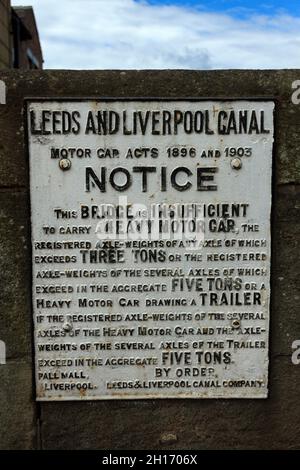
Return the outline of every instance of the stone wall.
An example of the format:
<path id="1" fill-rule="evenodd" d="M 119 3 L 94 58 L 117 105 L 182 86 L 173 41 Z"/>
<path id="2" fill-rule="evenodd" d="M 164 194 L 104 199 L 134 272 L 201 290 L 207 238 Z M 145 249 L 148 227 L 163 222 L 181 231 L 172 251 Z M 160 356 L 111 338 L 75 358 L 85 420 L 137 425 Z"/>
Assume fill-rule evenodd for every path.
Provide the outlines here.
<path id="1" fill-rule="evenodd" d="M 0 77 L 7 85 L 7 105 L 0 105 L 0 269 L 1 283 L 0 306 L 0 340 L 5 341 L 7 349 L 7 364 L 0 366 L 0 448 L 5 449 L 189 449 L 291 449 L 300 447 L 300 407 L 299 403 L 300 367 L 291 363 L 292 342 L 300 338 L 299 288 L 300 180 L 300 106 L 292 103 L 292 83 L 300 78 L 300 70 L 266 71 L 229 71 L 95 71 L 1 72 Z M 31 292 L 30 212 L 29 208 L 28 159 L 24 126 L 24 97 L 109 97 L 155 97 L 274 98 L 276 102 L 274 182 L 272 231 L 272 303 L 271 308 L 269 398 L 264 400 L 146 400 L 36 403 L 34 397 Z"/>
<path id="2" fill-rule="evenodd" d="M 10 0 L 0 0 L 0 69 L 10 67 L 12 58 L 11 57 L 10 36 L 11 30 L 10 32 L 11 26 L 11 11 Z"/>

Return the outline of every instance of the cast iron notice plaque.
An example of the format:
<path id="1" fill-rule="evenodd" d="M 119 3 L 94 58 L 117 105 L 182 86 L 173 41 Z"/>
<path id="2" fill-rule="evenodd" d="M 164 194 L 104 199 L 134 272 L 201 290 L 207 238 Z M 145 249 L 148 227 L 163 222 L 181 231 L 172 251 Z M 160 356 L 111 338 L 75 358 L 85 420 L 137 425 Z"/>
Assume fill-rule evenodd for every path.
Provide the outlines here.
<path id="1" fill-rule="evenodd" d="M 268 388 L 268 344 L 270 285 L 270 222 L 274 103 L 270 100 L 118 99 L 48 100 L 28 100 L 27 114 L 30 164 L 33 280 L 33 302 L 37 400 L 135 399 L 140 398 L 266 398 Z"/>

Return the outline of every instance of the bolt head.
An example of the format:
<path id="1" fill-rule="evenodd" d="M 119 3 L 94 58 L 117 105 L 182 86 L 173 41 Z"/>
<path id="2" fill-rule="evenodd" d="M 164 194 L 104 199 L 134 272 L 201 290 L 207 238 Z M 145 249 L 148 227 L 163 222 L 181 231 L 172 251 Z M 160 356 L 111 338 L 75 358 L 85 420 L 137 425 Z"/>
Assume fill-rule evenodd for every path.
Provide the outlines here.
<path id="1" fill-rule="evenodd" d="M 240 158 L 233 158 L 231 161 L 231 167 L 236 170 L 238 170 L 242 168 L 242 162 Z"/>

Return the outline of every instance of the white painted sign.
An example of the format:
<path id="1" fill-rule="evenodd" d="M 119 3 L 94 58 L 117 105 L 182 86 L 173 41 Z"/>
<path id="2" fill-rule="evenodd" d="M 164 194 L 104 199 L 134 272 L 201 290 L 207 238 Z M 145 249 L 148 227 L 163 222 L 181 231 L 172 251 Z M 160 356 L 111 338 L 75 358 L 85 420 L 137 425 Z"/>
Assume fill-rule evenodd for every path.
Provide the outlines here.
<path id="1" fill-rule="evenodd" d="M 270 221 L 274 102 L 259 100 L 88 100 L 41 100 L 28 102 L 28 122 L 32 224 L 33 294 L 37 400 L 131 399 L 147 398 L 266 398 L 268 388 L 268 343 L 270 284 Z"/>

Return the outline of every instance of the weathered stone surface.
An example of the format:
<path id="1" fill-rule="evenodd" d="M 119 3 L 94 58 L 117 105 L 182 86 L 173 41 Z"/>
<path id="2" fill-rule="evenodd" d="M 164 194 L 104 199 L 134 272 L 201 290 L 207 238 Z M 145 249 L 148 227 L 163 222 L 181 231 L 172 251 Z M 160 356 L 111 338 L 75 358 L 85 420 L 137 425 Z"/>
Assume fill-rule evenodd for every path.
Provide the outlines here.
<path id="1" fill-rule="evenodd" d="M 0 365 L 0 398 L 1 402 L 0 411 L 0 449 L 28 449 L 36 447 L 36 436 L 37 430 L 35 418 L 36 412 L 36 406 L 33 395 L 33 377 L 31 315 L 30 249 L 29 226 L 30 220 L 28 206 L 28 193 L 20 192 L 0 192 L 0 268 L 1 284 L 0 307 L 0 339 L 5 342 L 7 365 Z"/>
<path id="2" fill-rule="evenodd" d="M 272 299 L 271 306 L 271 335 L 270 333 L 272 352 L 274 354 L 290 354 L 293 340 L 300 338 L 300 318 L 299 311 L 300 291 L 299 287 L 300 259 L 299 255 L 300 249 L 300 185 L 287 185 L 278 188 L 274 193 L 273 203 L 272 239 L 271 294 Z"/>
<path id="3" fill-rule="evenodd" d="M 8 359 L 14 359 L 31 360 L 32 347 L 31 330 L 31 262 L 29 230 L 30 219 L 28 206 L 29 202 L 27 193 L 20 192 L 10 193 L 6 193 L 0 192 L 0 265 L 1 285 L 0 308 L 1 313 L 0 320 L 0 339 L 6 342 L 7 356 Z"/>

